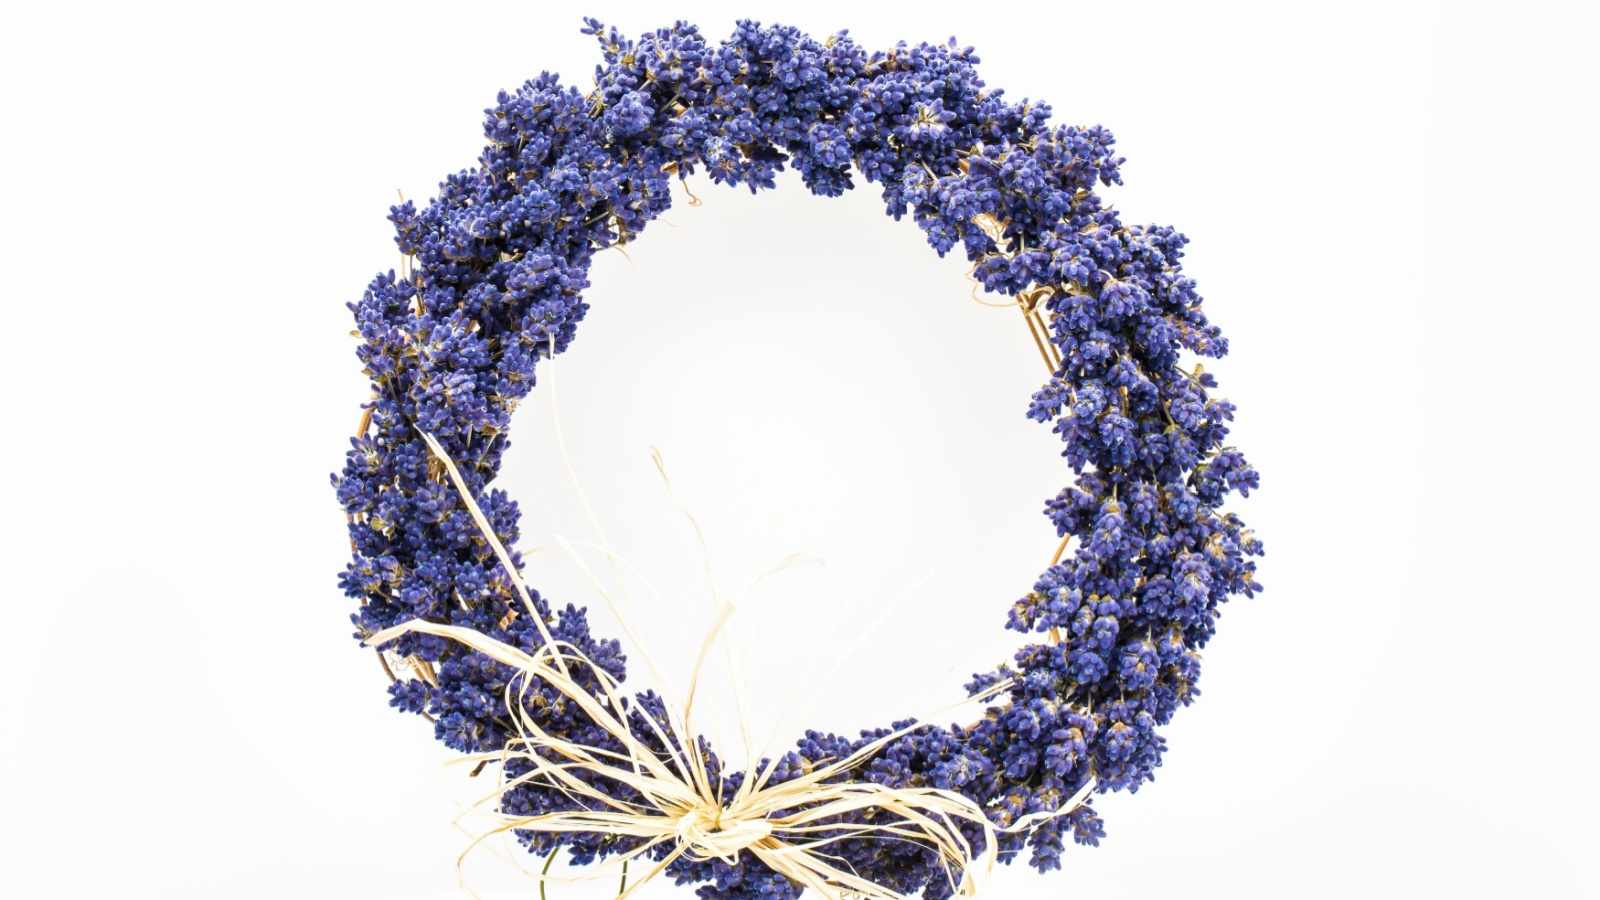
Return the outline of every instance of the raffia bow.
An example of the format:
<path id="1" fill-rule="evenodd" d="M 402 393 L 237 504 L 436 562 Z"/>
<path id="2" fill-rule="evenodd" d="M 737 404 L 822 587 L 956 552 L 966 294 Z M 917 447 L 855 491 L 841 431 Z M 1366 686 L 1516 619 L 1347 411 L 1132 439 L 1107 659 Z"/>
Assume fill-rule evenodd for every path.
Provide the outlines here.
<path id="1" fill-rule="evenodd" d="M 937 853 L 953 889 L 963 896 L 975 896 L 997 860 L 997 834 L 1022 831 L 1078 808 L 1093 788 L 1092 780 L 1058 810 L 1026 816 L 1001 830 L 970 797 L 934 787 L 894 788 L 872 782 L 838 781 L 893 741 L 924 725 L 917 723 L 878 738 L 847 757 L 774 784 L 775 761 L 762 765 L 752 757 L 733 797 L 723 797 L 723 780 L 713 773 L 691 727 L 695 691 L 706 657 L 734 608 L 725 603 L 701 646 L 680 714 L 668 710 L 665 724 L 620 693 L 616 679 L 569 643 L 555 640 L 533 603 L 529 591 L 448 454 L 431 435 L 422 436 L 445 467 L 474 520 L 502 564 L 545 644 L 532 654 L 468 628 L 415 620 L 372 634 L 365 643 L 378 648 L 409 632 L 448 638 L 517 670 L 503 697 L 518 733 L 501 751 L 478 758 L 500 763 L 501 783 L 482 803 L 495 806 L 500 825 L 476 837 L 461 859 L 488 838 L 508 832 L 593 833 L 638 839 L 640 844 L 620 857 L 624 864 L 666 844 L 672 847 L 652 869 L 617 895 L 622 900 L 680 858 L 734 862 L 747 851 L 767 867 L 831 899 L 906 900 L 906 896 L 835 865 L 826 847 L 842 840 L 865 838 L 905 840 Z M 575 705 L 622 750 L 585 745 L 547 732 L 538 725 L 525 700 L 535 685 L 554 690 Z M 500 798 L 523 785 L 558 791 L 580 807 L 525 817 L 497 812 Z M 661 753 L 642 742 L 629 723 L 635 712 L 664 749 Z M 962 822 L 978 827 L 984 844 L 976 851 L 960 830 Z M 1010 687 L 1003 682 L 965 702 L 981 702 Z M 624 799 L 602 789 L 608 781 L 628 788 Z M 599 691 L 583 686 L 574 670 L 591 675 Z M 528 771 L 512 776 L 505 764 L 515 759 Z M 839 821 L 851 814 L 864 814 L 870 821 Z"/>

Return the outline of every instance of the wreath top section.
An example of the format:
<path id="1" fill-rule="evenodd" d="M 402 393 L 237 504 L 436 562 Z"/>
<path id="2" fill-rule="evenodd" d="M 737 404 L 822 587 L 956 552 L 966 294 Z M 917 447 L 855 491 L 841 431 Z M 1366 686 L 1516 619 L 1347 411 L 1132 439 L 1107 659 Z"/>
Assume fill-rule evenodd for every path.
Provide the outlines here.
<path id="1" fill-rule="evenodd" d="M 868 53 L 842 32 L 819 43 L 794 29 L 741 23 L 730 39 L 714 46 L 684 23 L 631 41 L 589 19 L 606 56 L 586 94 L 546 73 L 501 96 L 485 118 L 486 147 L 476 168 L 446 178 L 436 199 L 421 210 L 408 201 L 390 211 L 401 251 L 416 261 L 410 277 L 378 279 L 360 317 L 374 328 L 392 328 L 395 310 L 414 305 L 422 314 L 407 327 L 431 326 L 421 338 L 374 341 L 370 364 L 380 388 L 400 369 L 399 355 L 414 353 L 451 362 L 452 390 L 421 402 L 417 421 L 456 454 L 469 432 L 493 436 L 506 428 L 508 411 L 531 387 L 536 358 L 549 340 L 562 351 L 586 308 L 580 296 L 593 251 L 631 240 L 671 204 L 670 182 L 703 169 L 713 182 L 769 189 L 783 167 L 794 167 L 812 192 L 833 197 L 852 187 L 857 176 L 879 186 L 888 212 L 897 219 L 910 212 L 940 255 L 961 243 L 986 289 L 1010 296 L 1035 285 L 1075 286 L 1092 293 L 1139 244 L 1157 254 L 1175 254 L 1183 239 L 1167 230 L 1124 230 L 1091 190 L 1097 182 L 1119 182 L 1112 136 L 1103 129 L 1048 125 L 1050 106 L 985 89 L 971 49 L 926 44 Z"/>

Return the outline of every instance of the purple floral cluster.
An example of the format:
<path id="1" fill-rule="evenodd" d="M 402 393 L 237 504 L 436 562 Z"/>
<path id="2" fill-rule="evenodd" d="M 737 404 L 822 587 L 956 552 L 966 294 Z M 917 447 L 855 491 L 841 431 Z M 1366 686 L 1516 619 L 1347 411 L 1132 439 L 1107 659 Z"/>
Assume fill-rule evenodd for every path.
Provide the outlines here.
<path id="1" fill-rule="evenodd" d="M 1052 423 L 1077 478 L 1044 511 L 1073 550 L 1046 570 L 1010 611 L 1009 626 L 1034 637 L 1009 664 L 973 680 L 971 690 L 1015 680 L 979 722 L 922 728 L 895 741 L 851 777 L 897 786 L 938 786 L 970 796 L 1000 825 L 1058 807 L 1093 777 L 1099 790 L 1136 789 L 1152 776 L 1166 745 L 1158 729 L 1198 694 L 1199 652 L 1214 631 L 1220 604 L 1235 593 L 1253 594 L 1258 541 L 1222 502 L 1257 485 L 1257 473 L 1225 442 L 1233 405 L 1209 395 L 1214 378 L 1179 356 L 1221 357 L 1228 347 L 1179 265 L 1185 238 L 1169 228 L 1124 225 L 1094 189 L 1121 181 L 1111 135 L 1103 129 L 1050 124 L 1050 106 L 984 89 L 971 49 L 926 44 L 868 53 L 842 32 L 819 42 L 794 29 L 744 22 L 718 46 L 684 23 L 631 40 L 588 19 L 604 53 L 593 90 L 584 94 L 547 73 L 500 97 L 485 119 L 486 146 L 476 166 L 448 177 L 424 208 L 403 202 L 390 215 L 411 271 L 379 275 L 352 306 L 374 395 L 368 432 L 356 440 L 334 485 L 350 520 L 354 557 L 339 581 L 361 607 L 353 617 L 360 637 L 415 617 L 467 626 L 531 651 L 541 638 L 518 608 L 508 579 L 417 433 L 432 432 L 454 457 L 502 541 L 516 541 L 519 509 L 502 491 L 486 489 L 501 465 L 512 410 L 534 386 L 539 359 L 567 348 L 584 313 L 588 266 L 597 250 L 632 240 L 671 203 L 671 181 L 703 170 L 717 183 L 769 189 L 787 165 L 818 195 L 841 195 L 858 176 L 878 186 L 891 217 L 911 216 L 941 256 L 959 244 L 986 289 L 1003 296 L 1036 292 L 1062 363 L 1027 408 L 1032 419 Z M 511 670 L 444 640 L 410 634 L 387 649 L 426 662 L 430 676 L 393 685 L 392 705 L 433 718 L 438 738 L 459 751 L 498 750 L 509 736 L 502 695 Z M 843 840 L 829 849 L 857 873 L 894 890 L 943 899 L 950 891 L 933 853 L 902 841 Z M 678 859 L 668 872 L 707 898 L 796 898 L 801 888 L 743 855 L 737 865 Z M 1003 840 L 1004 860 L 1027 850 L 1038 869 L 1058 868 L 1065 836 L 1093 845 L 1103 833 L 1100 818 L 1090 806 Z M 582 610 L 538 601 L 556 637 L 576 645 L 620 679 L 625 661 L 617 642 L 592 637 Z M 779 762 L 779 780 L 850 752 L 886 730 L 851 739 L 812 731 Z M 526 701 L 546 730 L 604 746 L 606 740 L 557 694 L 534 690 Z M 536 852 L 566 845 L 579 863 L 629 848 L 616 838 L 523 834 Z M 573 804 L 558 793 L 523 788 L 505 798 L 507 811 L 532 814 Z"/>

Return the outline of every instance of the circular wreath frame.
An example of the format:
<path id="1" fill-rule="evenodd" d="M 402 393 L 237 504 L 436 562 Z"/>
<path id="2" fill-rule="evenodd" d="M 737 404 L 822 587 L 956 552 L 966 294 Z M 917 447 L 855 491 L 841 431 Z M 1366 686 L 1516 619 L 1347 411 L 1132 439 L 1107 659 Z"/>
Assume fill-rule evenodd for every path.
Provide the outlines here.
<path id="1" fill-rule="evenodd" d="M 1222 503 L 1234 490 L 1246 496 L 1259 476 L 1225 440 L 1234 406 L 1209 394 L 1215 379 L 1182 356 L 1221 357 L 1228 347 L 1179 264 L 1186 238 L 1167 226 L 1126 226 L 1094 189 L 1122 183 L 1110 133 L 1101 128 L 1049 125 L 1050 106 L 985 89 L 972 48 L 923 44 L 867 53 L 843 31 L 819 42 L 792 28 L 743 22 L 718 46 L 684 22 L 631 39 L 586 19 L 604 55 L 590 93 L 563 86 L 548 72 L 499 97 L 484 119 L 487 144 L 475 167 L 449 176 L 424 208 L 403 201 L 389 213 L 406 265 L 376 277 L 353 309 L 362 360 L 374 392 L 335 486 L 348 519 L 354 556 L 339 583 L 361 606 L 352 617 L 360 639 L 412 618 L 469 627 L 530 652 L 543 642 L 527 616 L 519 616 L 509 580 L 418 434 L 427 430 L 448 449 L 503 544 L 515 545 L 518 506 L 489 484 L 499 470 L 512 411 L 533 387 L 539 359 L 566 350 L 586 309 L 587 268 L 595 252 L 628 243 L 672 203 L 671 183 L 704 169 L 713 182 L 767 190 L 787 164 L 815 194 L 838 196 L 860 177 L 879 186 L 889 215 L 910 214 L 940 256 L 959 245 L 981 287 L 1018 307 L 1050 376 L 1026 408 L 1031 419 L 1052 423 L 1076 478 L 1043 508 L 1061 540 L 1044 571 L 1010 608 L 1006 626 L 1033 637 L 1008 664 L 973 678 L 971 692 L 1013 682 L 979 721 L 945 727 L 929 724 L 891 742 L 854 776 L 892 786 L 932 785 L 970 797 L 1000 826 L 1057 806 L 1093 779 L 1096 791 L 1133 790 L 1152 777 L 1166 746 L 1158 729 L 1198 694 L 1199 651 L 1214 632 L 1220 605 L 1235 594 L 1253 595 L 1260 542 Z M 394 707 L 428 716 L 444 744 L 467 753 L 495 750 L 512 735 L 499 701 L 513 670 L 437 637 L 409 634 L 381 650 Z M 919 846 L 858 837 L 830 847 L 843 864 L 879 885 L 940 900 L 951 892 L 935 855 Z M 735 863 L 678 858 L 666 871 L 707 898 L 795 898 L 802 889 L 744 854 Z M 1104 834 L 1100 816 L 1089 805 L 1001 841 L 1002 861 L 1028 848 L 1035 868 L 1058 869 L 1066 835 L 1092 845 Z M 620 644 L 591 635 L 582 609 L 534 597 L 551 631 L 621 681 L 626 671 Z M 778 763 L 777 782 L 891 732 L 883 728 L 852 738 L 811 731 Z M 564 845 L 579 864 L 631 849 L 629 840 L 602 835 L 521 832 L 532 851 L 551 854 Z M 604 743 L 560 697 L 533 692 L 530 702 L 549 732 Z M 502 797 L 505 812 L 529 814 L 572 807 L 572 798 L 528 786 Z"/>

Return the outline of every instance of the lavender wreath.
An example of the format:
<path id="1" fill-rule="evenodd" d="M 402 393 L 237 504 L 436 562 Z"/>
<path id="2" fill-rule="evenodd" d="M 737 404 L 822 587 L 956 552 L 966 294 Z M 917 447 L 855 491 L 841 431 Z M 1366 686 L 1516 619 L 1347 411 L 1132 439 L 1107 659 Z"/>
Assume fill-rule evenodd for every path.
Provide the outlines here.
<path id="1" fill-rule="evenodd" d="M 1223 445 L 1235 407 L 1210 395 L 1214 378 L 1181 356 L 1222 357 L 1228 347 L 1179 264 L 1186 238 L 1169 227 L 1124 225 L 1094 189 L 1121 183 L 1111 135 L 1103 129 L 1049 124 L 1050 106 L 984 89 L 971 48 L 924 44 L 868 53 L 842 32 L 819 42 L 792 28 L 743 22 L 718 46 L 683 22 L 632 40 L 589 19 L 604 60 L 587 95 L 543 73 L 485 111 L 486 146 L 475 167 L 447 177 L 423 209 L 405 201 L 389 211 L 406 267 L 377 276 L 352 308 L 373 396 L 334 487 L 348 520 L 354 557 L 338 581 L 360 605 L 352 617 L 360 640 L 413 619 L 466 628 L 532 653 L 551 635 L 619 682 L 626 676 L 620 643 L 592 636 L 583 609 L 531 595 L 541 621 L 519 614 L 511 579 L 422 435 L 433 435 L 504 546 L 518 539 L 518 505 L 491 484 L 505 451 L 512 410 L 534 387 L 539 360 L 567 349 L 584 314 L 588 267 L 596 251 L 631 241 L 671 203 L 671 182 L 704 169 L 714 183 L 770 189 L 787 163 L 817 195 L 839 196 L 860 177 L 880 187 L 889 216 L 910 214 L 940 256 L 960 245 L 984 289 L 1017 304 L 1051 376 L 1026 407 L 1029 418 L 1053 424 L 1076 479 L 1043 507 L 1062 541 L 1050 563 L 1009 611 L 1007 626 L 1032 637 L 1010 663 L 974 677 L 967 690 L 996 692 L 979 721 L 945 727 L 900 722 L 854 739 L 811 730 L 771 766 L 778 783 L 893 734 L 850 777 L 890 787 L 928 786 L 967 797 L 1000 827 L 1058 809 L 1081 789 L 1133 791 L 1152 777 L 1166 747 L 1159 728 L 1197 696 L 1201 649 L 1214 632 L 1221 604 L 1237 592 L 1252 596 L 1259 541 L 1222 503 L 1235 489 L 1246 496 L 1259 477 L 1237 450 Z M 494 752 L 515 738 L 503 700 L 516 669 L 437 634 L 407 633 L 383 646 L 393 707 L 431 718 L 437 738 L 458 752 Z M 943 859 L 917 842 L 876 840 L 840 829 L 830 858 L 896 896 L 920 891 L 937 900 L 953 893 Z M 805 887 L 743 852 L 726 860 L 670 854 L 666 845 L 649 850 L 667 874 L 707 898 L 796 898 Z M 1088 802 L 999 839 L 1001 862 L 1028 850 L 1038 870 L 1059 868 L 1065 836 L 1095 845 L 1103 822 Z M 615 743 L 561 695 L 525 684 L 524 711 L 549 733 L 603 748 Z M 576 865 L 639 848 L 641 841 L 615 835 L 518 830 L 531 851 L 552 855 L 564 845 Z M 532 781 L 499 796 L 504 813 L 534 817 L 581 801 Z M 740 783 L 707 749 L 708 766 L 730 792 Z M 644 691 L 635 709 L 659 712 L 661 699 Z M 841 829 L 870 812 L 838 816 Z"/>

